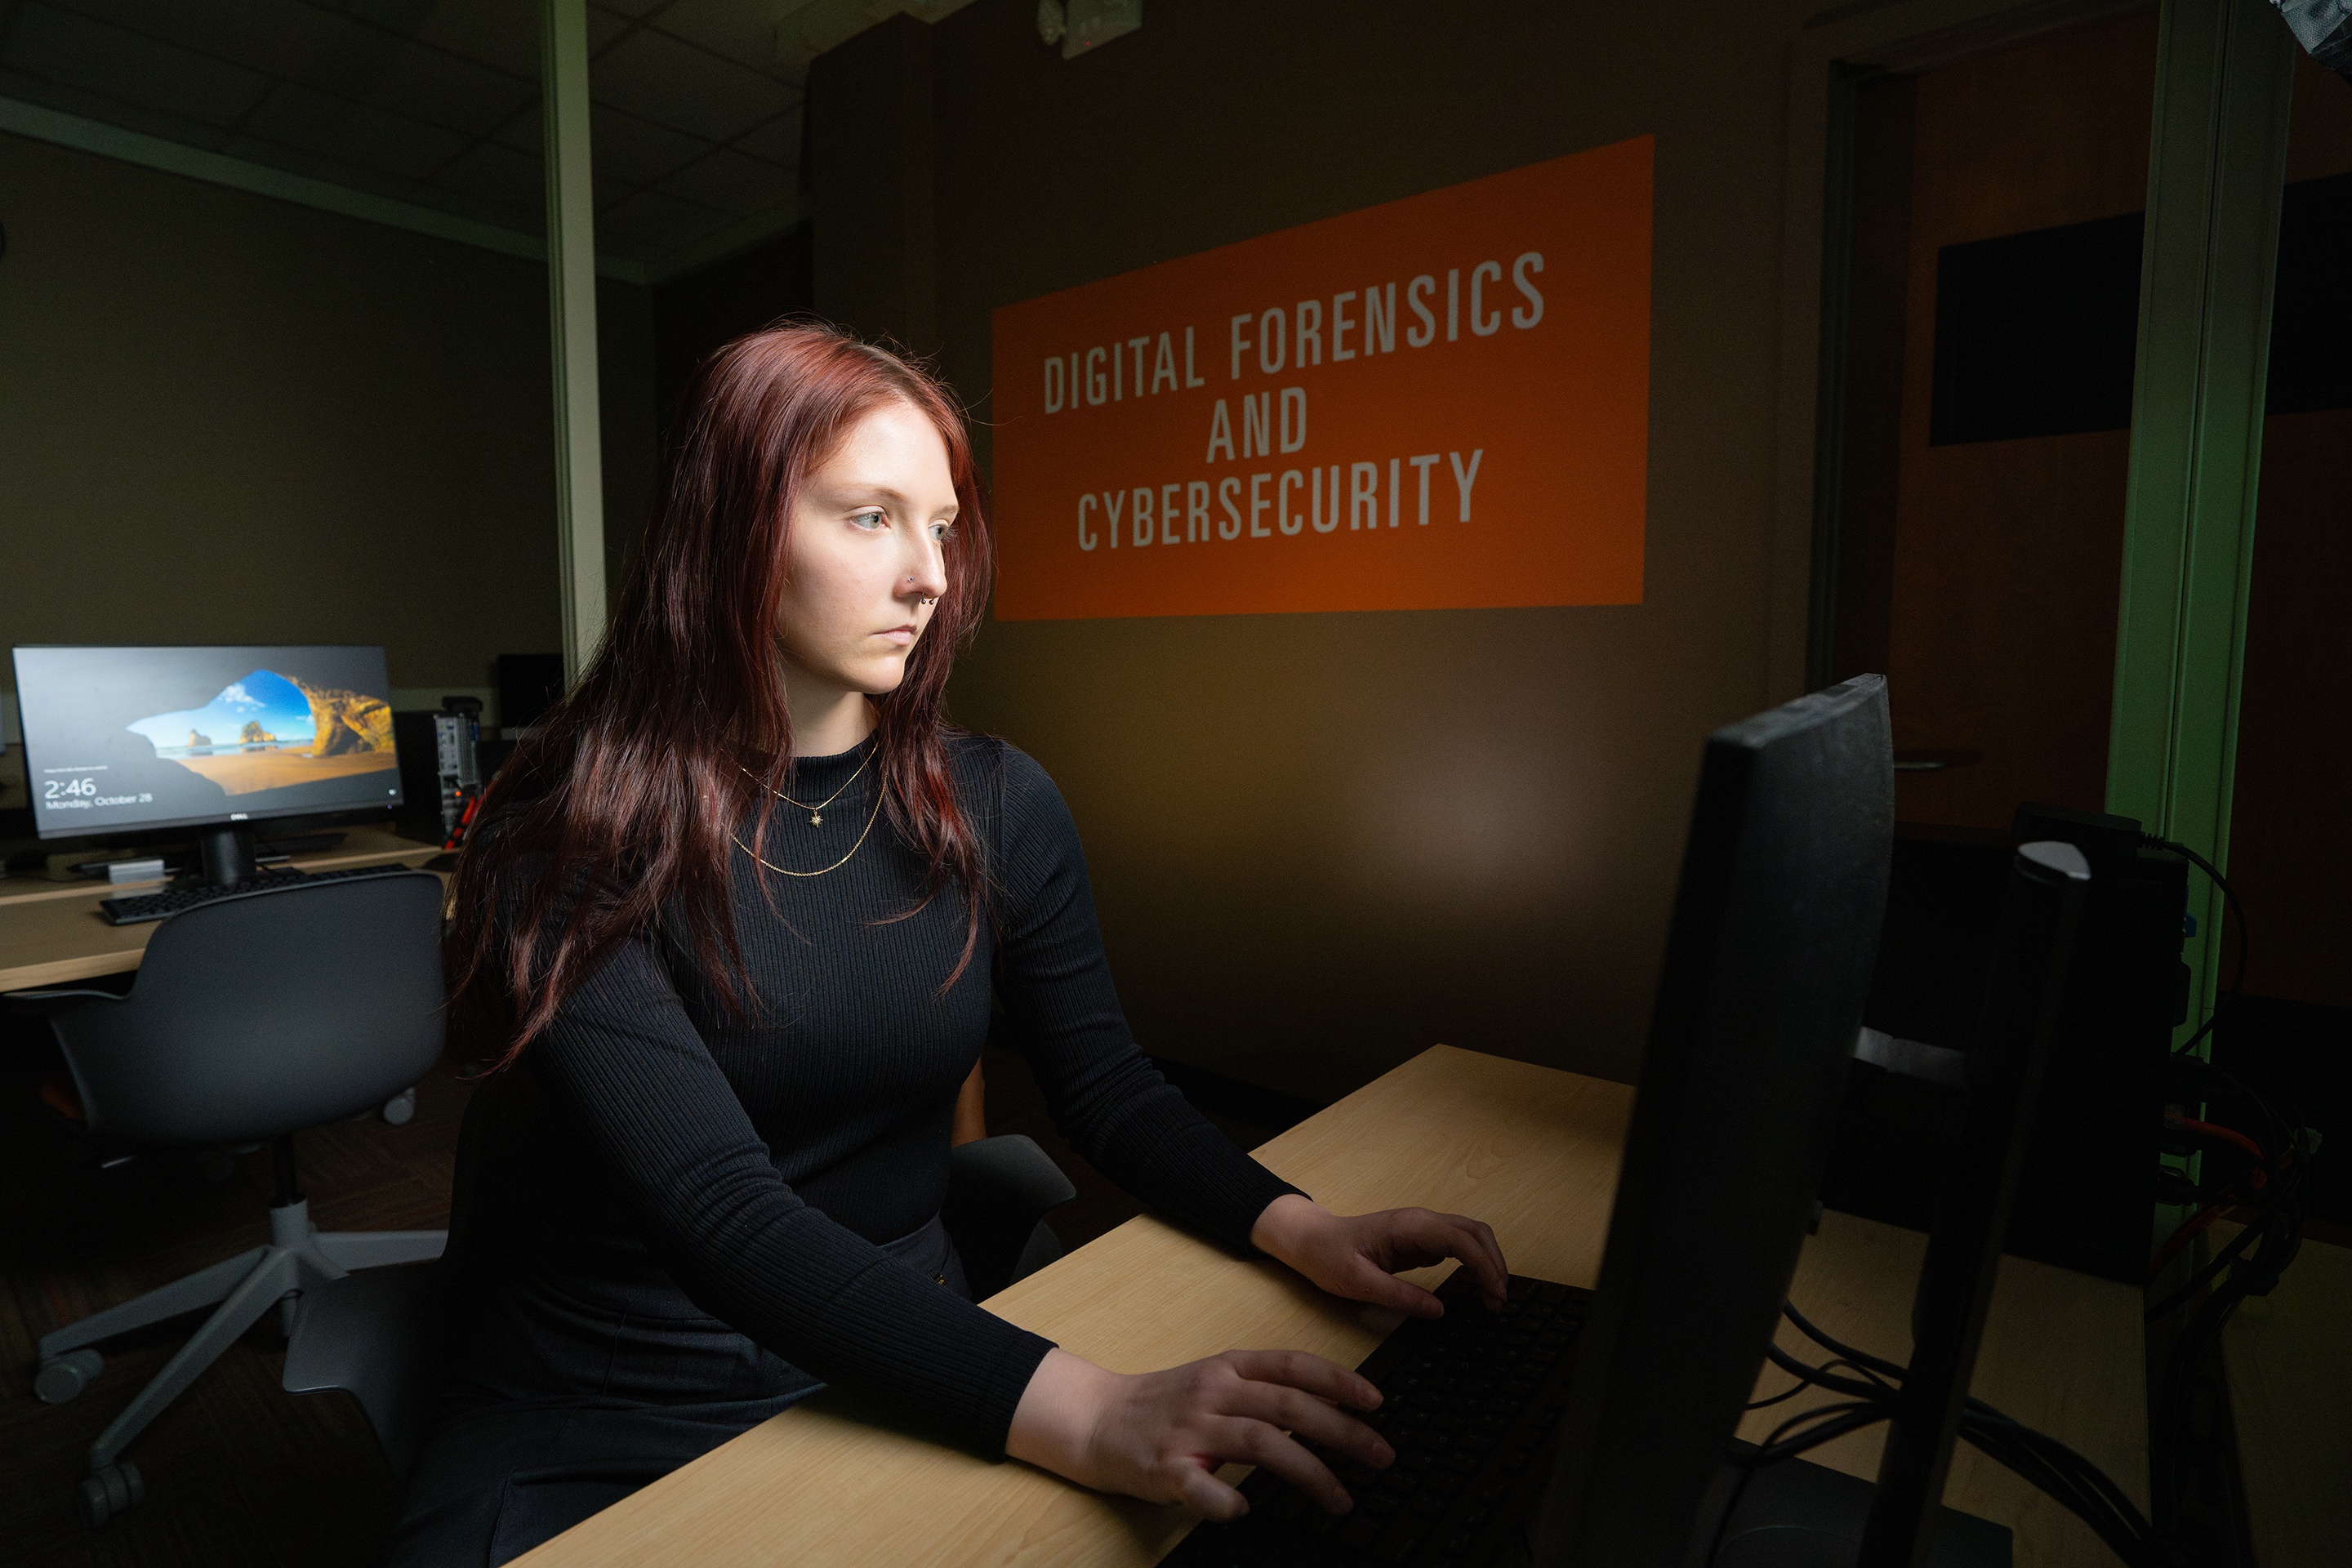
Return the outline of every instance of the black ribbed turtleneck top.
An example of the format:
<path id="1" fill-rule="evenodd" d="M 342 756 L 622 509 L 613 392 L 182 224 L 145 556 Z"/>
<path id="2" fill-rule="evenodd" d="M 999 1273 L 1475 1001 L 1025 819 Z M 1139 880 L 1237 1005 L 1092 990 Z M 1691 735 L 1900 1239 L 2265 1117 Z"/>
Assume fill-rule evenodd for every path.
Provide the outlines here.
<path id="1" fill-rule="evenodd" d="M 877 798 L 870 741 L 848 753 L 798 761 L 789 792 L 823 816 L 779 804 L 761 852 L 773 866 L 802 872 L 848 861 L 820 877 L 779 876 L 738 849 L 731 902 L 752 1009 L 739 1018 L 704 982 L 691 959 L 653 930 L 630 940 L 568 997 L 527 1056 L 541 1091 L 545 1161 L 519 1265 L 572 1277 L 667 1275 L 690 1304 L 814 1375 L 920 1416 L 971 1451 L 1000 1458 L 1017 1402 L 1050 1342 L 992 1315 L 878 1248 L 928 1224 L 942 1204 L 953 1103 L 989 1033 L 993 994 L 1063 1132 L 1082 1155 L 1149 1205 L 1243 1252 L 1257 1215 L 1289 1187 L 1230 1142 L 1153 1069 L 1129 1032 L 1108 973 L 1074 821 L 1048 776 L 1024 753 L 991 737 L 958 736 L 949 744 L 959 804 L 985 845 L 992 883 L 973 962 L 944 990 L 966 936 L 964 904 L 952 889 L 913 914 L 926 864 L 874 814 Z"/>

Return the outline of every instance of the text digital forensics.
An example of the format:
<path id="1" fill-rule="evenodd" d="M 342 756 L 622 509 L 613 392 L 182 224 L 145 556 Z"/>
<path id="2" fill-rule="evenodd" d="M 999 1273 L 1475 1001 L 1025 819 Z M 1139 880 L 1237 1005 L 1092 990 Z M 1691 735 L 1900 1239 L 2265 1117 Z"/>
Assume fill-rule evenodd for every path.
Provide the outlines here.
<path id="1" fill-rule="evenodd" d="M 1646 136 L 1262 237 L 998 310 L 994 321 L 994 488 L 1000 560 L 996 615 L 1013 619 L 1640 602 L 1644 521 L 1653 142 Z"/>

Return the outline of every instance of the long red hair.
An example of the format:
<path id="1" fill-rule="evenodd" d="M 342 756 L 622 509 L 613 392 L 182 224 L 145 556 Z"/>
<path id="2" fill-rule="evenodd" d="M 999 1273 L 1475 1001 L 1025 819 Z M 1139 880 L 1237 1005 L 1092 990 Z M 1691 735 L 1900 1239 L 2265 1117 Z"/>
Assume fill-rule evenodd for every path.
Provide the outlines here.
<path id="1" fill-rule="evenodd" d="M 949 391 L 921 365 L 829 326 L 793 322 L 731 342 L 699 366 L 671 442 L 665 492 L 600 649 L 572 691 L 509 761 L 484 798 L 478 829 L 457 865 L 446 946 L 454 1029 L 469 1057 L 511 1063 L 548 1024 L 566 996 L 623 941 L 664 916 L 719 996 L 739 1009 L 746 1001 L 730 901 L 733 831 L 750 820 L 758 851 L 777 790 L 790 790 L 793 727 L 776 642 L 793 514 L 803 484 L 866 414 L 897 401 L 928 416 L 945 444 L 960 509 L 944 590 L 895 690 L 877 700 L 876 756 L 888 826 L 929 861 L 920 902 L 953 889 L 967 904 L 966 942 L 947 984 L 961 975 L 974 953 L 985 895 L 984 854 L 952 793 L 941 700 L 955 651 L 977 630 L 988 598 L 992 556 L 984 500 L 961 411 Z"/>

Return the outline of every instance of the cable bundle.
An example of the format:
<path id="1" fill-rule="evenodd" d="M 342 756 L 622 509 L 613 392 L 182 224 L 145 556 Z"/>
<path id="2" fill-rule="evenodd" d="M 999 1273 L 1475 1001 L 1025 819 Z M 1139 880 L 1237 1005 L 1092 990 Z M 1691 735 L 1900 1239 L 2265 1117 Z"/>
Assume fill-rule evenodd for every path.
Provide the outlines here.
<path id="1" fill-rule="evenodd" d="M 2242 993 L 2246 972 L 2247 922 L 2243 910 L 2218 868 L 2182 844 L 2147 835 L 2142 841 L 2180 855 L 2196 864 L 2214 882 L 2236 923 L 2239 948 L 2230 984 L 2210 1016 L 2171 1055 L 2172 1100 L 2210 1107 L 2202 1117 L 2168 1110 L 2164 1123 L 2176 1152 L 2200 1151 L 2222 1170 L 2219 1179 L 2199 1185 L 2176 1178 L 2180 1195 L 2200 1206 L 2155 1252 L 2147 1275 L 2152 1289 L 2180 1251 L 2233 1209 L 2253 1208 L 2252 1220 L 2187 1281 L 2147 1310 L 2147 1321 L 2155 1327 L 2193 1304 L 2195 1310 L 2178 1329 L 2151 1413 L 2152 1466 L 2160 1510 L 2170 1510 L 2189 1490 L 2197 1457 L 2193 1438 L 2196 1380 L 2229 1318 L 2247 1297 L 2267 1295 L 2299 1250 L 2304 1221 L 2304 1188 L 2319 1140 L 2292 1107 L 2280 1109 L 2225 1070 L 2192 1054 Z M 2214 1105 L 2244 1124 L 2235 1127 L 2214 1118 Z"/>
<path id="2" fill-rule="evenodd" d="M 2172 1568 L 2181 1561 L 2125 1492 L 2092 1462 L 2056 1439 L 2028 1427 L 1981 1400 L 1970 1397 L 1963 1409 L 1960 1436 L 2077 1515 L 2130 1568 Z M 1836 1341 L 1805 1317 L 1792 1303 L 1785 1303 L 1782 1313 L 1795 1328 L 1836 1358 L 1817 1367 L 1772 1344 L 1766 1352 L 1773 1363 L 1798 1379 L 1790 1388 L 1748 1408 L 1767 1408 L 1814 1385 L 1849 1397 L 1843 1402 L 1811 1408 L 1784 1423 L 1757 1449 L 1733 1460 L 1751 1472 L 1895 1415 L 1905 1367 Z M 1723 1517 L 1727 1525 L 1747 1481 L 1744 1475 Z M 1808 1422 L 1811 1428 L 1790 1436 L 1792 1428 Z"/>
<path id="3" fill-rule="evenodd" d="M 2181 1196 L 2202 1206 L 2158 1249 L 2148 1268 L 2151 1287 L 2178 1255 L 2220 1218 L 2250 1206 L 2255 1211 L 2248 1224 L 2189 1279 L 2147 1310 L 2151 1326 L 2192 1305 L 2195 1310 L 2177 1335 L 2152 1414 L 2153 1477 L 2161 1523 L 2152 1522 L 2114 1480 L 2081 1454 L 1971 1396 L 1963 1406 L 1958 1436 L 2076 1515 L 2130 1568 L 2188 1568 L 2205 1560 L 2179 1515 L 2177 1502 L 2191 1481 L 2195 1379 L 2229 1317 L 2246 1297 L 2267 1294 L 2297 1253 L 2303 1226 L 2303 1188 L 2319 1139 L 2291 1108 L 2278 1109 L 2228 1073 L 2191 1054 L 2242 991 L 2246 963 L 2245 917 L 2227 882 L 2207 859 L 2177 842 L 2143 835 L 2144 843 L 2182 855 L 2210 877 L 2236 921 L 2240 946 L 2231 983 L 2214 1013 L 2172 1054 L 2176 1103 L 2224 1106 L 2243 1126 L 2170 1111 L 2164 1121 L 2176 1149 L 2204 1151 L 2223 1173 L 2202 1187 L 2174 1178 Z M 1744 1471 L 1720 1519 L 1707 1561 L 1713 1563 L 1750 1475 L 1896 1415 L 1906 1368 L 1836 1341 L 1785 1302 L 1787 1321 L 1833 1358 L 1816 1366 L 1772 1344 L 1767 1356 L 1796 1380 L 1787 1390 L 1747 1406 L 1752 1410 L 1776 1405 L 1814 1386 L 1843 1397 L 1794 1415 L 1775 1428 L 1761 1446 L 1731 1457 Z"/>
<path id="4" fill-rule="evenodd" d="M 2186 1098 L 2207 1101 L 2242 1116 L 2251 1133 L 2205 1120 L 2168 1114 L 2167 1129 L 2222 1167 L 2220 1176 L 2197 1192 L 2203 1204 L 2158 1250 L 2150 1270 L 2152 1287 L 2165 1266 L 2219 1218 L 2252 1207 L 2252 1217 L 2205 1265 L 2147 1311 L 2150 1326 L 2179 1322 L 2151 1410 L 2152 1466 L 2160 1503 L 2189 1495 L 2199 1458 L 2195 1430 L 2198 1379 L 2231 1316 L 2248 1297 L 2268 1295 L 2299 1250 L 2304 1224 L 2305 1181 L 2318 1141 L 2292 1109 L 2279 1110 L 2221 1068 L 2190 1057 L 2179 1057 L 2172 1064 Z"/>

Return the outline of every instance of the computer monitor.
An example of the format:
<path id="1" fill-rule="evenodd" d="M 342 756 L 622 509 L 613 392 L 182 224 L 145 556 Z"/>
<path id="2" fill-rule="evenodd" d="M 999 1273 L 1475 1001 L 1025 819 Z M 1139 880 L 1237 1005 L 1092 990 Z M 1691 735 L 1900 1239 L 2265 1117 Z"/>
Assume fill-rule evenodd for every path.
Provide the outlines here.
<path id="1" fill-rule="evenodd" d="M 1593 1306 L 1582 1334 L 1550 1478 L 1528 1529 L 1537 1564 L 1680 1564 L 1762 1366 L 1806 1237 L 1870 982 L 1889 879 L 1894 814 L 1891 743 L 1884 679 L 1866 675 L 1717 731 L 1706 740 L 1663 971 Z"/>
<path id="2" fill-rule="evenodd" d="M 138 829 L 194 828 L 206 879 L 235 883 L 253 874 L 250 824 L 289 816 L 398 808 L 403 801 L 384 654 L 380 647 L 30 647 L 12 650 L 35 831 L 43 838 L 82 837 Z"/>

